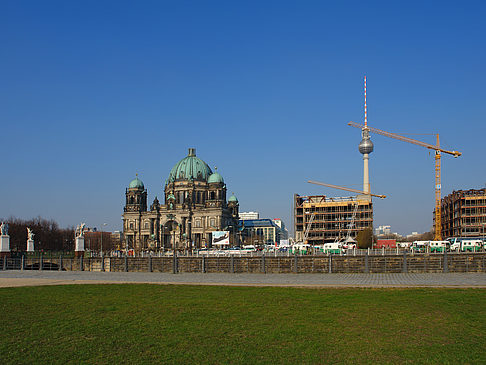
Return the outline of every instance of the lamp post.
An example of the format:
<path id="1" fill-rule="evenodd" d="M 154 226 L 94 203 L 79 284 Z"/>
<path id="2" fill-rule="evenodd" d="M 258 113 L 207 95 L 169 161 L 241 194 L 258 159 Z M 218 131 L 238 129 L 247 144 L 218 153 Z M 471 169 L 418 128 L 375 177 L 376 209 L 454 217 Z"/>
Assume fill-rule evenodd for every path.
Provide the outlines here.
<path id="1" fill-rule="evenodd" d="M 100 232 L 101 236 L 101 256 L 103 256 L 103 227 L 107 225 L 107 223 L 103 223 L 101 226 Z"/>
<path id="2" fill-rule="evenodd" d="M 160 224 L 161 231 L 162 235 L 161 236 L 160 243 L 162 247 L 162 250 L 164 253 L 165 249 L 165 226 L 164 224 Z"/>
<path id="3" fill-rule="evenodd" d="M 176 231 L 175 233 L 176 227 L 175 223 L 176 225 L 175 218 L 176 218 L 174 214 L 167 214 L 166 216 L 168 220 L 168 222 L 172 222 L 170 224 L 169 237 L 170 239 L 170 230 L 174 231 L 173 232 L 173 241 L 172 243 L 174 253 L 176 249 L 175 243 Z M 164 241 L 164 249 L 165 247 L 165 239 Z"/>
<path id="4" fill-rule="evenodd" d="M 486 223 L 482 223 L 482 240 L 483 252 L 486 248 L 485 235 L 485 229 Z"/>
<path id="5" fill-rule="evenodd" d="M 172 241 L 173 252 L 175 255 L 176 247 L 175 241 L 176 239 L 176 232 L 174 227 L 173 229 L 173 243 Z"/>

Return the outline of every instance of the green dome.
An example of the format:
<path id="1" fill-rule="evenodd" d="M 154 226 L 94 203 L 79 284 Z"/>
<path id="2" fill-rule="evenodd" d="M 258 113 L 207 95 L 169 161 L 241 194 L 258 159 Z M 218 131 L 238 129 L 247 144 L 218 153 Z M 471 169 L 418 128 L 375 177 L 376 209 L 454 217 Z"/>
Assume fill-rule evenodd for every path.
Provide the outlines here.
<path id="1" fill-rule="evenodd" d="M 237 204 L 238 200 L 234 194 L 234 192 L 230 198 L 229 196 L 228 202 L 236 202 Z"/>
<path id="2" fill-rule="evenodd" d="M 212 172 L 209 166 L 202 160 L 197 157 L 196 158 L 195 149 L 189 147 L 189 152 L 187 156 L 178 162 L 172 169 L 169 175 L 168 181 L 169 183 L 180 180 L 190 180 L 207 181 Z"/>
<path id="3" fill-rule="evenodd" d="M 129 187 L 130 188 L 139 188 L 144 189 L 144 185 L 142 181 L 139 178 L 138 180 L 138 176 L 130 182 Z"/>
<path id="4" fill-rule="evenodd" d="M 214 172 L 214 173 L 210 175 L 208 179 L 208 183 L 224 183 L 223 177 L 217 172 Z"/>

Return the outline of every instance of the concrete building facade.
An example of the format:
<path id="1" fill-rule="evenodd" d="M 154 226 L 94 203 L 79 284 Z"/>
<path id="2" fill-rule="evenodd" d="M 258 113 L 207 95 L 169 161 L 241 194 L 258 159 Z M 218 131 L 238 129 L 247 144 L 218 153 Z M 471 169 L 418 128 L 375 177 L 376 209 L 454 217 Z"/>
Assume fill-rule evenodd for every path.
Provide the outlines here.
<path id="1" fill-rule="evenodd" d="M 380 226 L 377 228 L 375 228 L 375 235 L 378 236 L 389 235 L 392 233 L 391 230 L 391 226 L 387 225 L 383 225 L 385 226 Z"/>
<path id="2" fill-rule="evenodd" d="M 259 219 L 259 212 L 240 212 L 239 215 L 239 219 L 242 220 L 248 220 Z"/>
<path id="3" fill-rule="evenodd" d="M 454 191 L 441 200 L 441 233 L 443 238 L 452 237 L 481 237 L 486 235 L 486 188 L 482 189 L 475 189 Z"/>
<path id="4" fill-rule="evenodd" d="M 279 243 L 279 227 L 270 219 L 255 219 L 253 220 L 245 220 L 240 221 L 240 225 L 242 229 L 241 236 L 244 244 L 253 245 L 260 245 L 265 244 L 270 245 L 274 245 Z"/>
<path id="5" fill-rule="evenodd" d="M 288 240 L 289 236 L 289 233 L 282 219 L 276 218 L 274 218 L 273 221 L 274 224 L 277 225 L 278 229 L 279 240 Z"/>

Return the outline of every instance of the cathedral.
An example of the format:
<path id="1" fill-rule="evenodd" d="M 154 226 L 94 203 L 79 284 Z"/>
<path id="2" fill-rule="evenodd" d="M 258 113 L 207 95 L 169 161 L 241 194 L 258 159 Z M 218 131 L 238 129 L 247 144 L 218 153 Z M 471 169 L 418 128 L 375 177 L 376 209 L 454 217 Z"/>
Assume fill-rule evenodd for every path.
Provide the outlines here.
<path id="1" fill-rule="evenodd" d="M 195 149 L 189 148 L 188 155 L 177 163 L 171 170 L 164 187 L 164 203 L 160 203 L 156 196 L 149 209 L 147 205 L 147 192 L 142 181 L 137 177 L 131 181 L 126 191 L 126 201 L 122 218 L 125 243 L 126 247 L 135 251 L 148 250 L 165 250 L 169 249 L 184 250 L 211 247 L 213 231 L 229 231 L 231 244 L 236 246 L 239 205 L 237 198 L 233 195 L 227 199 L 227 189 L 222 176 L 217 171 L 213 171 L 204 161 L 197 157 Z"/>

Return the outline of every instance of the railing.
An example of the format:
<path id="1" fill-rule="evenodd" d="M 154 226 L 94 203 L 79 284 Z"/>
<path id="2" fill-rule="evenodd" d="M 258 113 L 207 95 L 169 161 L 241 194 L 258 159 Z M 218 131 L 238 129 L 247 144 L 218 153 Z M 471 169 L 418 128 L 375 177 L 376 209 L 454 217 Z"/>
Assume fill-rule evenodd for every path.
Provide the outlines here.
<path id="1" fill-rule="evenodd" d="M 363 254 L 355 254 L 279 255 L 271 255 L 263 254 L 259 255 L 203 256 L 190 255 L 184 256 L 110 257 L 59 257 L 44 256 L 32 257 L 24 256 L 15 258 L 9 257 L 3 257 L 0 261 L 1 270 L 38 270 L 136 272 L 197 273 L 408 273 L 465 272 L 486 272 L 486 253 L 482 252 L 462 253 L 418 253 L 412 254 L 408 252 L 390 254 L 382 252 L 378 254 L 364 250 Z"/>

